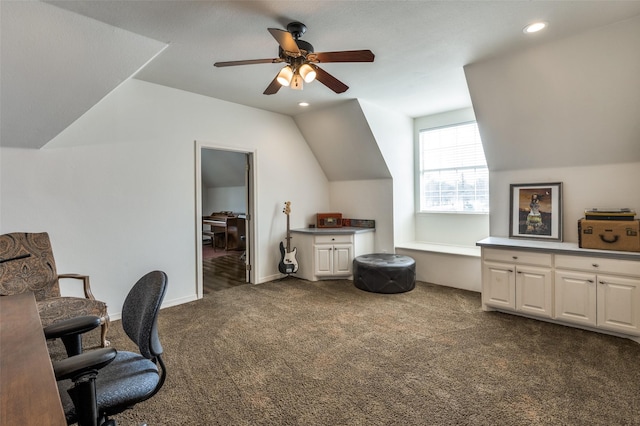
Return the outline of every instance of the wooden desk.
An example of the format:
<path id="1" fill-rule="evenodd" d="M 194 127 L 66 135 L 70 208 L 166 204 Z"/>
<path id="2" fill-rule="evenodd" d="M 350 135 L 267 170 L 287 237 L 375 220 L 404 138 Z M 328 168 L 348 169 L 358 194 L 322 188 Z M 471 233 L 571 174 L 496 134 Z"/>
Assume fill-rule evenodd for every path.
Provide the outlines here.
<path id="1" fill-rule="evenodd" d="M 59 396 L 55 378 L 33 292 L 10 296 L 0 296 L 0 426 L 29 425 L 66 426 L 66 420 Z"/>

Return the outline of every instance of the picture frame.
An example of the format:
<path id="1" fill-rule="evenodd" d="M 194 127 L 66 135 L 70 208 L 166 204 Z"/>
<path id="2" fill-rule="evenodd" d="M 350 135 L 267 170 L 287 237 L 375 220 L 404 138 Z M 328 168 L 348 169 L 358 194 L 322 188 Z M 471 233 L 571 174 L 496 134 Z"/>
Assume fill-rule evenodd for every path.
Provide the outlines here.
<path id="1" fill-rule="evenodd" d="M 510 238 L 520 238 L 558 241 L 562 241 L 562 181 L 552 183 L 536 183 L 510 184 Z"/>

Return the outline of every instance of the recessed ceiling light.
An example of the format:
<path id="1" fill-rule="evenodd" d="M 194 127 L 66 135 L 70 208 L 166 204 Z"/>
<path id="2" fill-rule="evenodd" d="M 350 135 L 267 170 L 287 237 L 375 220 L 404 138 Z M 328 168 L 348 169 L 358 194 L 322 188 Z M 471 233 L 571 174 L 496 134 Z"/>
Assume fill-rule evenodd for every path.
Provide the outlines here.
<path id="1" fill-rule="evenodd" d="M 545 22 L 535 22 L 526 26 L 523 30 L 524 34 L 529 34 L 538 32 L 546 28 L 548 24 Z"/>
<path id="2" fill-rule="evenodd" d="M 309 104 L 308 102 L 299 102 L 298 105 L 302 107 L 306 107 L 310 105 Z"/>

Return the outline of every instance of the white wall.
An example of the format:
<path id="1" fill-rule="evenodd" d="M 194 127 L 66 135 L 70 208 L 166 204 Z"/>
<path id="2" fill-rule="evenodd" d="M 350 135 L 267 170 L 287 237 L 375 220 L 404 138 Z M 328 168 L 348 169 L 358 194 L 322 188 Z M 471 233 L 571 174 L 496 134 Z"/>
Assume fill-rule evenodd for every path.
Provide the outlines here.
<path id="1" fill-rule="evenodd" d="M 202 215 L 209 215 L 214 212 L 227 211 L 231 211 L 237 213 L 247 213 L 246 200 L 246 189 L 243 185 L 242 187 L 223 187 L 203 188 L 202 209 Z"/>
<path id="2" fill-rule="evenodd" d="M 481 260 L 479 256 L 473 256 L 412 249 L 404 247 L 398 247 L 396 250 L 397 254 L 410 256 L 416 260 L 416 280 L 476 292 L 481 292 Z"/>
<path id="3" fill-rule="evenodd" d="M 391 179 L 374 179 L 376 180 L 330 182 L 330 210 L 342 213 L 344 218 L 361 219 L 371 219 L 376 221 L 376 231 L 374 237 L 374 252 L 394 253 L 393 225 L 393 183 Z"/>
<path id="4" fill-rule="evenodd" d="M 522 170 L 512 171 L 498 171 L 490 172 L 491 236 L 509 237 L 509 206 L 510 184 L 526 183 L 563 182 L 563 217 L 564 241 L 578 243 L 577 221 L 584 216 L 584 209 L 594 207 L 628 207 L 640 212 L 640 192 L 637 187 L 640 177 L 640 163 L 626 163 L 609 165 Z"/>
<path id="5" fill-rule="evenodd" d="M 170 282 L 165 305 L 175 304 L 196 298 L 196 250 L 200 245 L 196 238 L 195 166 L 195 140 L 205 141 L 213 147 L 231 148 L 254 153 L 255 163 L 257 236 L 254 269 L 257 283 L 277 277 L 278 243 L 285 235 L 286 225 L 282 211 L 283 202 L 290 198 L 300 215 L 292 215 L 292 226 L 304 227 L 306 216 L 326 208 L 329 203 L 328 181 L 291 118 L 136 80 L 129 80 L 98 104 L 41 150 L 2 148 L 0 159 L 0 232 L 30 231 L 49 231 L 59 271 L 87 273 L 91 276 L 95 297 L 107 301 L 110 314 L 119 314 L 124 297 L 137 278 L 149 270 L 158 268 L 167 272 Z"/>
<path id="6" fill-rule="evenodd" d="M 392 248 L 384 244 L 378 247 L 380 251 L 392 249 L 400 242 L 412 241 L 414 237 L 415 224 L 414 183 L 415 178 L 414 171 L 413 123 L 412 119 L 396 112 L 359 100 L 361 107 L 392 177 L 392 212 L 393 233 Z"/>
<path id="7" fill-rule="evenodd" d="M 416 226 L 415 241 L 438 244 L 444 244 L 471 247 L 478 241 L 489 236 L 489 214 L 458 214 L 436 213 L 420 213 L 416 215 Z"/>

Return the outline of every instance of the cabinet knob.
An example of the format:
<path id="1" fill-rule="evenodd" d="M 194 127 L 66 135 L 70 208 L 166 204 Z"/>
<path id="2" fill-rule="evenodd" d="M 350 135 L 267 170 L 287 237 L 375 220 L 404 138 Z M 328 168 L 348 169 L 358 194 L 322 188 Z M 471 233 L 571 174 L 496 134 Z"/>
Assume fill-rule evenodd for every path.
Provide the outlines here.
<path id="1" fill-rule="evenodd" d="M 594 283 L 594 280 L 587 280 L 588 283 Z"/>
<path id="2" fill-rule="evenodd" d="M 591 265 L 595 268 L 598 268 L 599 266 L 600 265 L 595 263 Z"/>
<path id="3" fill-rule="evenodd" d="M 513 270 L 509 269 L 508 272 L 510 273 L 515 272 Z"/>
<path id="4" fill-rule="evenodd" d="M 518 259 L 518 256 L 512 256 L 513 259 L 516 260 Z"/>

